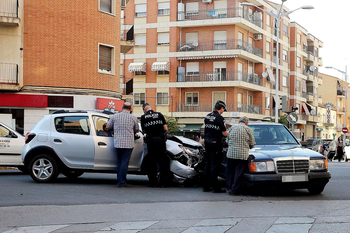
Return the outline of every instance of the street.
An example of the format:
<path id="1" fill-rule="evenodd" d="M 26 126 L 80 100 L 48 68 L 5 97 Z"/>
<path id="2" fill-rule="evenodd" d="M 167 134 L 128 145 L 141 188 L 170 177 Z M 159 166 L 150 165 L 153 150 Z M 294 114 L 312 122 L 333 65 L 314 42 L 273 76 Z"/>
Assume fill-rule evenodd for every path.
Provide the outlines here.
<path id="1" fill-rule="evenodd" d="M 204 232 L 237 232 L 238 226 L 246 221 L 259 221 L 260 231 L 255 228 L 250 232 L 286 232 L 284 231 L 272 231 L 277 223 L 277 228 L 286 223 L 301 227 L 298 231 L 307 228 L 307 232 L 311 229 L 317 229 L 315 223 L 322 218 L 328 223 L 337 222 L 342 222 L 348 226 L 350 222 L 346 209 L 350 207 L 350 163 L 330 162 L 329 167 L 332 178 L 321 195 L 310 195 L 306 190 L 286 191 L 268 190 L 268 191 L 233 197 L 226 194 L 203 193 L 200 187 L 186 187 L 152 188 L 147 187 L 148 181 L 146 177 L 133 175 L 128 176 L 131 186 L 127 188 L 117 188 L 115 174 L 85 174 L 72 182 L 61 175 L 56 183 L 48 184 L 35 183 L 28 175 L 23 174 L 16 170 L 0 170 L 0 176 L 2 187 L 0 199 L 0 232 L 98 232 L 108 226 L 117 224 L 126 224 L 130 221 L 141 224 L 140 229 L 124 228 L 125 232 L 153 232 L 151 225 L 155 228 L 166 221 L 170 221 L 178 227 L 169 227 L 155 232 L 194 232 L 199 227 L 209 226 Z M 34 231 L 24 228 L 30 226 L 36 227 Z M 342 225 L 337 224 L 339 232 L 347 232 L 341 230 Z M 95 224 L 93 228 L 89 228 L 86 224 Z M 38 226 L 46 226 L 42 230 L 38 231 Z M 58 228 L 46 228 L 58 224 Z M 215 219 L 219 219 L 220 224 L 216 221 L 209 223 Z M 207 231 L 211 226 L 214 231 Z M 182 229 L 180 222 L 184 224 Z"/>

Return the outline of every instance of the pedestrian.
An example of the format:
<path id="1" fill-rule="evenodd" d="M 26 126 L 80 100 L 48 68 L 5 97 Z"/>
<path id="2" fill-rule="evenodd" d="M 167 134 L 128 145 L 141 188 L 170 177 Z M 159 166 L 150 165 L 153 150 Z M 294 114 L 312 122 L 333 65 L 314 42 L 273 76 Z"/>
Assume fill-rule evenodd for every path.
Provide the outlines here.
<path id="1" fill-rule="evenodd" d="M 150 186 L 163 186 L 163 187 L 168 185 L 168 174 L 170 162 L 169 161 L 166 154 L 166 133 L 168 129 L 166 123 L 164 116 L 159 112 L 153 111 L 151 106 L 146 102 L 143 106 L 144 115 L 141 116 L 141 126 L 142 130 L 146 135 L 146 141 L 148 152 L 148 161 L 150 162 L 148 168 L 148 176 L 150 180 Z M 158 181 L 157 174 L 157 167 L 159 167 L 159 179 Z"/>
<path id="2" fill-rule="evenodd" d="M 218 100 L 214 107 L 214 111 L 210 113 L 206 116 L 204 121 L 205 125 L 204 137 L 204 141 L 206 153 L 205 154 L 205 162 L 203 192 L 208 192 L 221 193 L 226 192 L 221 189 L 218 182 L 218 178 L 220 166 L 222 159 L 222 142 L 223 136 L 227 136 L 227 133 L 224 119 L 221 115 L 226 109 L 226 105 L 222 100 Z"/>
<path id="3" fill-rule="evenodd" d="M 200 138 L 197 134 L 196 139 L 197 140 L 195 141 L 200 142 Z"/>
<path id="4" fill-rule="evenodd" d="M 336 146 L 337 150 L 337 154 L 338 162 L 341 162 L 342 157 L 343 159 L 344 151 L 344 145 L 342 136 L 340 136 L 337 141 L 337 145 Z"/>
<path id="5" fill-rule="evenodd" d="M 125 187 L 127 184 L 127 179 L 126 179 L 129 162 L 133 150 L 134 144 L 134 136 L 139 130 L 138 122 L 136 117 L 130 114 L 132 108 L 131 103 L 125 102 L 122 108 L 123 108 L 122 112 L 114 114 L 110 119 L 107 124 L 107 129 L 114 129 L 114 147 L 116 148 L 117 162 L 117 170 L 118 187 Z"/>
<path id="6" fill-rule="evenodd" d="M 239 118 L 239 124 L 232 126 L 230 129 L 226 140 L 228 144 L 227 158 L 226 179 L 226 186 L 227 190 L 230 195 L 240 195 L 242 192 L 242 184 L 244 171 L 247 166 L 247 162 L 249 154 L 249 150 L 255 146 L 255 140 L 254 135 L 252 129 L 248 126 L 249 120 L 246 116 Z"/>

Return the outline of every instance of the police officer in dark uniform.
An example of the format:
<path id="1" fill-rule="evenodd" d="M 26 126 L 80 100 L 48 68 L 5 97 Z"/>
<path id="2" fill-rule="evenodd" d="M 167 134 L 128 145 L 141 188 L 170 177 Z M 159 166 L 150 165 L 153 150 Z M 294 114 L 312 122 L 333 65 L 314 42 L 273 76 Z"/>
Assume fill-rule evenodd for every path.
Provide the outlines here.
<path id="1" fill-rule="evenodd" d="M 144 115 L 141 116 L 141 125 L 143 132 L 147 134 L 146 136 L 146 140 L 148 152 L 148 158 L 150 162 L 148 169 L 148 176 L 150 180 L 150 186 L 167 186 L 167 178 L 169 167 L 169 161 L 166 155 L 166 136 L 167 128 L 166 121 L 163 115 L 159 112 L 154 112 L 149 104 L 146 102 L 143 106 Z M 160 184 L 158 183 L 157 172 L 157 164 L 160 170 L 160 175 L 159 180 Z"/>
<path id="2" fill-rule="evenodd" d="M 227 133 L 224 119 L 221 115 L 226 109 L 226 105 L 223 101 L 219 100 L 215 103 L 214 111 L 208 114 L 204 120 L 205 126 L 204 142 L 206 151 L 205 157 L 205 161 L 204 178 L 203 192 L 207 192 L 211 191 L 215 193 L 222 193 L 226 191 L 221 189 L 218 183 L 218 176 L 221 162 L 222 158 L 222 140 L 223 136 L 227 136 L 228 132 Z"/>

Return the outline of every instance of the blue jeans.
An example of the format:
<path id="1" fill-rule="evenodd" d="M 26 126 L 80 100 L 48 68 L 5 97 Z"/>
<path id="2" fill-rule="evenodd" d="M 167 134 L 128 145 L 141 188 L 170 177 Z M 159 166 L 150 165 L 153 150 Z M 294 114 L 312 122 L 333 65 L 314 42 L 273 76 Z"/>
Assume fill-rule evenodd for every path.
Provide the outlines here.
<path id="1" fill-rule="evenodd" d="M 118 187 L 121 187 L 126 186 L 127 182 L 126 176 L 127 176 L 128 167 L 130 158 L 132 153 L 133 148 L 129 149 L 125 148 L 116 148 L 117 160 L 117 171 Z"/>

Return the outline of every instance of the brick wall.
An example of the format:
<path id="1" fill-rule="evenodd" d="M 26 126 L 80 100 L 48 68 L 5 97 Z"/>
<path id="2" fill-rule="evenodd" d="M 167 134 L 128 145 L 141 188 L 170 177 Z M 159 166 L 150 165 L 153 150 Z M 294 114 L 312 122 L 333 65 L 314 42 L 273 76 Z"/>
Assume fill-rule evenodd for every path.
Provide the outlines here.
<path id="1" fill-rule="evenodd" d="M 99 1 L 72 0 L 26 0 L 24 6 L 24 85 L 82 88 L 86 88 L 119 91 L 119 81 L 120 27 L 120 2 L 116 0 L 116 17 L 99 11 Z M 115 75 L 110 75 L 98 73 L 98 43 L 108 44 L 115 47 Z"/>

